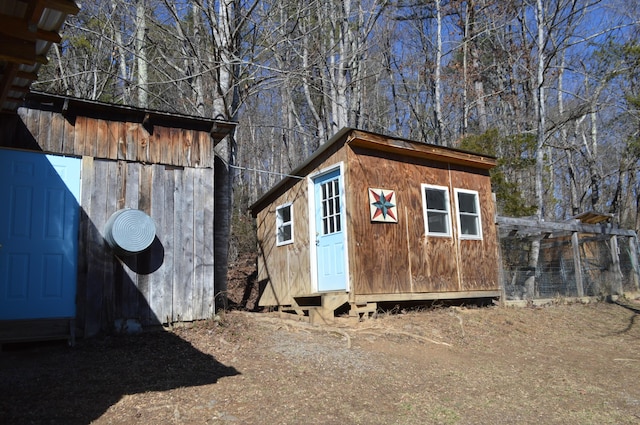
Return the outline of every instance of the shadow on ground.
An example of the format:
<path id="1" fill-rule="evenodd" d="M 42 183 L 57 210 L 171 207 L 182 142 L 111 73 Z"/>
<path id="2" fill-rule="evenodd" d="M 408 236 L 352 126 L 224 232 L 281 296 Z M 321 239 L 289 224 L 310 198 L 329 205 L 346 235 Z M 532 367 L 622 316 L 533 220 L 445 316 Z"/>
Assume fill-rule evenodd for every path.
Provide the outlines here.
<path id="1" fill-rule="evenodd" d="M 199 351 L 188 342 L 169 332 L 156 331 L 137 335 L 118 336 L 80 341 L 76 347 L 70 348 L 61 343 L 42 343 L 27 345 L 6 345 L 0 356 L 0 424 L 88 424 L 99 417 L 125 395 L 153 391 L 165 391 L 181 387 L 199 386 L 216 383 L 220 378 L 240 374 L 236 369 L 220 363 L 212 356 Z"/>

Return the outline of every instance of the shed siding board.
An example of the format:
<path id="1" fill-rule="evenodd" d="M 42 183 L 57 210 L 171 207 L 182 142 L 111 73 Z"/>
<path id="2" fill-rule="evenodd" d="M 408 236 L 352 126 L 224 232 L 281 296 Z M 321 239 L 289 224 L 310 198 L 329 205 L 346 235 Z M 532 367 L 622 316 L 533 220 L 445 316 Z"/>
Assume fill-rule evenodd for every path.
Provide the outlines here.
<path id="1" fill-rule="evenodd" d="M 498 274 L 498 252 L 496 228 L 494 223 L 495 219 L 495 208 L 491 193 L 491 185 L 488 173 L 461 167 L 452 167 L 452 187 L 473 190 L 477 191 L 479 197 L 482 232 L 482 240 L 471 240 L 459 239 L 460 255 L 459 267 L 461 278 L 461 290 L 469 291 L 482 290 L 495 290 L 499 289 Z M 455 199 L 452 204 L 455 208 Z"/>
<path id="2" fill-rule="evenodd" d="M 182 266 L 184 279 L 183 286 L 185 290 L 183 298 L 183 304 L 184 320 L 190 321 L 195 320 L 194 309 L 194 303 L 195 299 L 194 294 L 194 258 L 195 254 L 194 247 L 195 233 L 196 229 L 194 225 L 194 180 L 195 170 L 189 167 L 184 169 L 183 198 L 183 203 L 178 214 L 184 215 L 183 228 L 183 255 Z"/>
<path id="3" fill-rule="evenodd" d="M 48 119 L 50 127 L 50 137 L 51 145 L 50 151 L 55 152 L 64 152 L 64 120 L 57 119 L 53 119 L 53 113 L 49 112 L 52 116 Z"/>
<path id="4" fill-rule="evenodd" d="M 50 118 L 52 114 L 46 111 L 41 111 L 36 125 L 40 126 L 39 127 L 38 132 L 38 140 L 44 141 L 43 149 L 46 151 L 55 151 L 55 143 L 52 141 L 50 131 L 51 125 Z"/>
<path id="5" fill-rule="evenodd" d="M 159 126 L 155 128 L 153 134 L 148 136 L 148 146 L 147 150 L 148 154 L 147 158 L 147 162 L 152 163 L 160 163 L 161 141 L 163 140 L 166 133 L 166 129 Z"/>
<path id="6" fill-rule="evenodd" d="M 152 217 L 156 226 L 156 238 L 162 249 L 154 250 L 150 258 L 150 263 L 154 266 L 154 272 L 149 275 L 149 292 L 148 299 L 149 305 L 155 307 L 149 311 L 149 320 L 151 324 L 158 324 L 162 322 L 162 318 L 169 316 L 170 308 L 167 307 L 165 301 L 165 286 L 171 286 L 171 281 L 165 280 L 166 266 L 164 262 L 166 255 L 163 250 L 166 249 L 167 232 L 165 231 L 166 225 L 166 211 L 164 207 L 165 195 L 165 184 L 164 167 L 154 165 L 150 167 L 151 173 L 151 190 L 150 217 Z M 155 270 L 156 265 L 160 266 Z"/>
<path id="7" fill-rule="evenodd" d="M 183 235 L 183 221 L 185 218 L 185 213 L 182 209 L 183 196 L 182 194 L 184 190 L 183 183 L 183 178 L 184 170 L 180 169 L 176 169 L 173 173 L 175 184 L 173 195 L 174 215 L 172 232 L 174 236 L 174 262 L 172 270 L 173 275 L 171 280 L 175 283 L 172 288 L 172 313 L 177 312 L 176 320 L 180 321 L 184 319 L 184 315 L 181 310 L 184 294 L 184 280 L 182 262 L 184 257 L 181 242 L 179 235 Z"/>
<path id="8" fill-rule="evenodd" d="M 36 110 L 34 111 L 30 111 L 26 116 L 24 122 L 26 126 L 30 131 L 33 138 L 38 141 L 40 140 L 39 134 L 40 130 L 39 122 L 39 118 L 42 111 Z M 44 150 L 49 141 L 43 140 L 40 147 Z"/>
<path id="9" fill-rule="evenodd" d="M 202 169 L 196 175 L 196 180 L 194 184 L 194 214 L 195 218 L 194 225 L 195 246 L 194 261 L 194 269 L 195 273 L 194 282 L 194 306 L 199 307 L 199 311 L 193 313 L 198 317 L 211 317 L 214 312 L 213 307 L 214 291 L 213 282 L 214 264 L 210 259 L 213 253 L 213 169 Z"/>
<path id="10" fill-rule="evenodd" d="M 85 187 L 83 191 L 82 207 L 86 212 L 86 241 L 82 244 L 86 250 L 84 254 L 87 259 L 86 281 L 87 281 L 86 294 L 82 294 L 86 303 L 84 328 L 85 334 L 93 335 L 101 331 L 101 324 L 109 319 L 105 317 L 104 300 L 104 270 L 105 266 L 104 257 L 104 252 L 108 249 L 98 227 L 107 220 L 106 209 L 106 191 L 102 190 L 92 193 L 91 189 Z M 107 181 L 107 167 L 101 167 L 99 161 L 93 161 L 93 175 L 89 178 L 97 185 Z"/>
<path id="11" fill-rule="evenodd" d="M 148 149 L 149 135 L 146 129 L 141 125 L 136 126 L 136 161 L 142 162 L 144 163 L 149 161 L 148 154 Z"/>
<path id="12" fill-rule="evenodd" d="M 177 258 L 174 252 L 176 246 L 176 235 L 174 232 L 175 211 L 174 206 L 174 193 L 176 189 L 176 171 L 170 168 L 164 167 L 157 167 L 157 170 L 163 173 L 164 199 L 162 200 L 164 209 L 163 220 L 160 230 L 159 237 L 164 247 L 164 259 L 159 276 L 162 280 L 162 284 L 157 288 L 158 292 L 156 294 L 160 303 L 159 312 L 159 320 L 165 322 L 170 322 L 174 320 L 173 299 L 173 288 L 178 283 L 174 278 L 174 265 Z"/>
<path id="13" fill-rule="evenodd" d="M 56 114 L 51 119 L 53 119 L 62 123 L 63 133 L 62 149 L 61 152 L 66 155 L 72 155 L 74 151 L 74 137 L 75 131 L 74 127 L 71 122 Z"/>
<path id="14" fill-rule="evenodd" d="M 151 322 L 151 313 L 150 304 L 151 300 L 150 287 L 150 264 L 149 257 L 151 250 L 143 255 L 138 256 L 138 267 L 142 272 L 136 274 L 137 278 L 137 285 L 139 293 L 139 305 L 138 310 L 142 322 L 146 324 Z M 151 217 L 151 201 L 153 194 L 152 182 L 153 172 L 152 174 L 153 166 L 149 165 L 140 165 L 140 184 L 138 209 L 143 211 Z"/>
<path id="15" fill-rule="evenodd" d="M 96 147 L 96 151 L 95 156 L 99 158 L 109 158 L 109 148 L 108 144 L 111 139 L 109 132 L 109 125 L 107 121 L 98 119 L 99 120 L 95 120 L 96 126 L 96 137 L 95 141 Z"/>
<path id="16" fill-rule="evenodd" d="M 88 317 L 87 308 L 87 296 L 89 292 L 87 277 L 88 279 L 88 270 L 89 258 L 87 254 L 89 237 L 88 232 L 90 222 L 89 218 L 90 210 L 90 200 L 91 196 L 87 188 L 94 186 L 93 158 L 89 157 L 82 157 L 82 180 L 81 197 L 80 201 L 81 207 L 80 220 L 78 234 L 78 263 L 77 286 L 77 297 L 76 314 L 79 326 L 86 334 L 86 318 Z"/>
<path id="17" fill-rule="evenodd" d="M 184 321 L 193 320 L 193 310 L 191 301 L 193 297 L 193 222 L 193 170 L 189 168 L 175 171 L 176 183 L 176 189 L 174 193 L 174 232 L 176 244 L 174 254 L 174 267 L 173 310 L 180 313 L 175 320 Z"/>
<path id="18" fill-rule="evenodd" d="M 123 282 L 121 304 L 122 302 L 122 310 L 118 318 L 138 318 L 139 299 L 138 284 L 138 274 L 133 270 L 137 269 L 138 256 L 130 256 L 126 259 L 128 263 L 122 267 L 123 273 Z M 139 209 L 140 190 L 140 169 L 141 167 L 139 163 L 132 162 L 130 163 L 125 163 L 126 171 L 126 179 L 125 208 Z M 116 211 L 111 211 L 109 215 Z"/>
<path id="19" fill-rule="evenodd" d="M 120 123 L 112 121 L 107 121 L 106 124 L 107 139 L 105 149 L 106 153 L 105 158 L 110 158 L 114 159 L 118 157 L 118 148 L 120 132 Z"/>
<path id="20" fill-rule="evenodd" d="M 103 321 L 113 322 L 116 316 L 116 312 L 115 303 L 117 300 L 114 295 L 114 289 L 116 285 L 116 279 L 119 269 L 112 259 L 112 254 L 108 244 L 104 243 L 104 225 L 99 220 L 94 223 L 103 238 L 104 249 L 95 254 L 101 256 L 101 263 L 103 267 L 103 287 L 104 307 L 105 311 Z M 104 199 L 104 211 L 105 223 L 113 212 L 117 209 L 117 200 L 118 184 L 114 185 L 109 184 L 105 185 L 106 179 L 96 181 L 96 184 L 102 184 L 106 195 Z M 104 168 L 107 178 L 111 176 L 117 176 L 117 163 L 112 161 L 98 160 L 93 162 L 95 167 Z"/>

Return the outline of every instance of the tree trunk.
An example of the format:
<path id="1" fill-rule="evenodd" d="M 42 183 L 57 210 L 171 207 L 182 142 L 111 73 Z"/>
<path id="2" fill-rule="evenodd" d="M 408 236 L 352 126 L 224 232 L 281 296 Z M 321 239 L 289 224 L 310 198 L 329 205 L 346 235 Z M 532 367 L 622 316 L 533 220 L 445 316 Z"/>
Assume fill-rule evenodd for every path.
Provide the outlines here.
<path id="1" fill-rule="evenodd" d="M 441 84 L 442 50 L 442 17 L 441 4 L 440 0 L 435 0 L 436 14 L 436 55 L 434 77 L 434 98 L 435 130 L 436 144 L 440 145 L 444 145 L 443 134 L 443 122 L 441 106 Z"/>
<path id="2" fill-rule="evenodd" d="M 137 89 L 138 97 L 137 99 L 138 107 L 145 108 L 149 107 L 148 100 L 148 64 L 146 52 L 145 39 L 147 29 L 145 12 L 146 10 L 145 0 L 138 0 L 136 7 L 136 41 L 135 46 L 137 62 L 137 68 L 138 72 L 137 79 Z"/>

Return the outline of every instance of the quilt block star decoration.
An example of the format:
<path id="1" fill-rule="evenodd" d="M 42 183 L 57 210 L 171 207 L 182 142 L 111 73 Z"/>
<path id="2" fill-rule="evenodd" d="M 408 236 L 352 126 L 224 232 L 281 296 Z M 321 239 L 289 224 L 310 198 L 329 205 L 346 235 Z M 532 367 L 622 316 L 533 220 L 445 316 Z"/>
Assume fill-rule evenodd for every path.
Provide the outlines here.
<path id="1" fill-rule="evenodd" d="M 369 194 L 371 221 L 376 222 L 382 222 L 397 223 L 397 210 L 396 195 L 394 190 L 381 189 L 377 188 L 369 188 L 368 192 Z"/>

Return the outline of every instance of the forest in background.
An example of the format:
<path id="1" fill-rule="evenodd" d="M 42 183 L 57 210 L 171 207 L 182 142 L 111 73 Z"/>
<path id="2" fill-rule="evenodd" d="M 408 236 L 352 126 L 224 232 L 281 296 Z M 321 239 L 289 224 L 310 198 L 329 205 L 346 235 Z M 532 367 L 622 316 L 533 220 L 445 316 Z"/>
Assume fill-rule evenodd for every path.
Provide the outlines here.
<path id="1" fill-rule="evenodd" d="M 53 46 L 48 64 L 42 68 L 34 90 L 171 112 L 238 121 L 238 127 L 228 142 L 224 153 L 233 173 L 235 209 L 241 216 L 253 201 L 307 158 L 342 127 L 350 127 L 497 156 L 499 165 L 491 174 L 500 214 L 563 220 L 587 210 L 613 214 L 620 225 L 640 231 L 640 40 L 640 6 L 636 1 L 608 0 L 277 0 L 98 0 L 83 3 L 79 14 L 68 19 L 63 31 L 63 43 Z"/>

